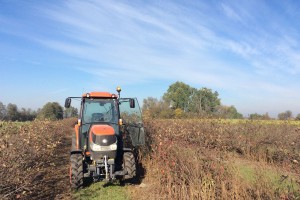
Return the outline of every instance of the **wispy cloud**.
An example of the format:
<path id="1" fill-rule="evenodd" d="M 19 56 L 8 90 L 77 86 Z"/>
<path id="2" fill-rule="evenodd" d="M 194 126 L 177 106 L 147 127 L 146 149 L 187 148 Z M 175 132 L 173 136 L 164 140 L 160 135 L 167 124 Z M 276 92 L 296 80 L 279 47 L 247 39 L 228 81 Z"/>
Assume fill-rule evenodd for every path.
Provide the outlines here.
<path id="1" fill-rule="evenodd" d="M 82 2 L 78 2 L 69 6 L 69 12 L 52 11 L 48 12 L 50 17 L 69 27 L 68 31 L 63 33 L 71 38 L 84 43 L 83 45 L 72 42 L 60 41 L 42 40 L 45 45 L 82 58 L 94 60 L 96 62 L 100 62 L 104 60 L 109 60 L 109 70 L 103 65 L 98 70 L 101 75 L 104 69 L 113 73 L 112 65 L 117 69 L 127 69 L 140 74 L 142 78 L 160 77 L 158 71 L 162 72 L 162 78 L 166 78 L 168 72 L 172 71 L 175 76 L 178 77 L 177 71 L 182 71 L 181 69 L 206 71 L 208 67 L 204 60 L 200 59 L 205 53 L 207 47 L 211 45 L 207 39 L 217 40 L 212 30 L 194 22 L 194 24 L 183 17 L 180 23 L 171 22 L 164 19 L 172 19 L 177 16 L 173 13 L 167 13 L 160 9 L 152 7 L 141 11 L 136 8 L 126 5 L 118 3 L 104 3 L 95 2 L 82 5 Z M 93 20 L 90 15 L 86 16 L 86 13 L 93 13 Z M 95 73 L 95 67 L 90 72 Z M 75 17 L 69 13 L 76 13 Z M 85 67 L 85 71 L 90 70 Z"/>
<path id="2" fill-rule="evenodd" d="M 196 79 L 201 73 L 212 76 L 222 81 L 224 75 L 217 72 L 224 67 L 230 68 L 231 62 L 223 58 L 220 69 L 210 70 L 214 63 L 204 58 L 205 56 L 214 54 L 216 58 L 218 53 L 227 53 L 241 58 L 247 67 L 256 69 L 259 74 L 252 73 L 253 77 L 265 74 L 278 70 L 288 74 L 299 74 L 298 64 L 299 60 L 298 51 L 290 48 L 291 44 L 275 32 L 272 36 L 266 36 L 258 32 L 252 32 L 246 33 L 249 29 L 239 14 L 229 5 L 222 3 L 224 14 L 231 19 L 242 23 L 231 32 L 222 35 L 214 27 L 224 22 L 213 14 L 206 13 L 207 18 L 215 18 L 216 24 L 206 24 L 205 19 L 191 18 L 198 13 L 192 13 L 188 16 L 184 15 L 180 10 L 189 9 L 183 6 L 175 11 L 162 7 L 124 4 L 119 2 L 79 1 L 65 2 L 65 7 L 58 9 L 51 9 L 46 12 L 48 17 L 60 23 L 60 30 L 67 39 L 61 40 L 57 39 L 49 40 L 42 38 L 43 44 L 68 54 L 91 60 L 98 62 L 106 62 L 108 67 L 102 66 L 83 69 L 102 76 L 106 74 L 118 74 L 119 69 L 127 70 L 132 74 L 137 74 L 141 76 L 136 81 L 154 77 L 168 78 L 167 71 L 172 71 L 174 79 L 183 78 L 182 69 L 191 70 Z M 211 81 L 211 85 L 218 85 L 218 81 Z M 238 34 L 246 34 L 242 39 Z M 157 71 L 165 71 L 162 75 Z M 264 24 L 260 24 L 261 28 L 264 28 Z M 243 31 L 237 31 L 240 27 Z"/>
<path id="3" fill-rule="evenodd" d="M 242 22 L 242 18 L 236 13 L 234 9 L 230 7 L 230 6 L 223 3 L 221 3 L 221 7 L 222 7 L 224 11 L 226 16 L 233 20 L 237 21 Z"/>

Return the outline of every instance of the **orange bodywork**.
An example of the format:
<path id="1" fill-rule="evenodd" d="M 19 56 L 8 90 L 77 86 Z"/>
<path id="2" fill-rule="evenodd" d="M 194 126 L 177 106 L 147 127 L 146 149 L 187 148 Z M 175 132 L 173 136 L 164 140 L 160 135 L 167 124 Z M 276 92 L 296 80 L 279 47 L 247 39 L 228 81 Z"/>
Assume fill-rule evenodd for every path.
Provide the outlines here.
<path id="1" fill-rule="evenodd" d="M 100 98 L 109 98 L 116 97 L 116 95 L 114 94 L 112 94 L 108 92 L 89 92 L 91 93 L 86 93 L 81 96 L 83 97 L 87 97 L 87 94 L 89 94 L 89 97 Z"/>
<path id="2" fill-rule="evenodd" d="M 76 149 L 79 149 L 79 126 L 77 123 L 75 126 L 76 142 Z"/>
<path id="3" fill-rule="evenodd" d="M 114 128 L 108 125 L 93 125 L 91 129 L 90 130 L 89 136 L 90 140 L 91 142 L 92 140 L 92 132 L 95 135 L 114 135 L 115 133 Z"/>

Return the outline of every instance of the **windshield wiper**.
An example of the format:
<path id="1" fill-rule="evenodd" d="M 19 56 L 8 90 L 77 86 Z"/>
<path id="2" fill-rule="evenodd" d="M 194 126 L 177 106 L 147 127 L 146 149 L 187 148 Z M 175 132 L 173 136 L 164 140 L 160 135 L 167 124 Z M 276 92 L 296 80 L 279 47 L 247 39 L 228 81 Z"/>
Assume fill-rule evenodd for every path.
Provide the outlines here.
<path id="1" fill-rule="evenodd" d="M 113 105 L 106 113 L 106 114 L 115 107 Z"/>

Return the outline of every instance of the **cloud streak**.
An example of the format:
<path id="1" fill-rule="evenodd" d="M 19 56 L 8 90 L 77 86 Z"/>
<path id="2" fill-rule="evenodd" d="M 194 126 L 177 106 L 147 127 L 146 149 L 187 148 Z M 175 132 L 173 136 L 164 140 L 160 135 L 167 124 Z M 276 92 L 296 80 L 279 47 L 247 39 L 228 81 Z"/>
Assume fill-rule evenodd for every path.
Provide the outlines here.
<path id="1" fill-rule="evenodd" d="M 125 3 L 121 1 L 75 1 L 63 1 L 60 5 L 53 5 L 43 4 L 38 8 L 40 17 L 48 23 L 50 28 L 43 26 L 43 30 L 33 34 L 25 34 L 28 38 L 48 48 L 73 58 L 85 61 L 89 64 L 73 68 L 99 78 L 104 82 L 111 81 L 111 76 L 125 84 L 141 84 L 153 81 L 172 81 L 180 80 L 199 87 L 205 86 L 246 98 L 256 100 L 258 95 L 262 95 L 261 100 L 265 98 L 263 94 L 269 94 L 269 98 L 277 97 L 277 94 L 284 95 L 288 98 L 300 98 L 295 91 L 300 89 L 299 82 L 291 82 L 300 76 L 300 62 L 299 30 L 295 27 L 286 25 L 285 20 L 296 17 L 297 13 L 289 3 L 281 3 L 277 7 L 284 11 L 279 14 L 267 1 L 241 1 L 238 5 L 228 1 L 223 1 L 219 3 L 189 1 L 185 3 L 176 3 L 159 1 L 145 2 L 132 1 Z M 300 110 L 296 103 L 292 103 L 296 109 Z M 242 107 L 242 102 L 237 102 L 238 106 Z"/>

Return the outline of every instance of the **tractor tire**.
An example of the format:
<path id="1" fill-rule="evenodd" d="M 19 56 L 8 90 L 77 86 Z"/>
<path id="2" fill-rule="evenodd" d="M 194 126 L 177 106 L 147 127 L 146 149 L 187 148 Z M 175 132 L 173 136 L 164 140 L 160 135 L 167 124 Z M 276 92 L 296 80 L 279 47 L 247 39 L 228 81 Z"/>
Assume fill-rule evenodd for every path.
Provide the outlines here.
<path id="1" fill-rule="evenodd" d="M 83 156 L 80 154 L 72 154 L 70 157 L 70 177 L 71 189 L 76 190 L 81 189 L 83 186 L 83 180 L 84 176 L 83 169 Z"/>
<path id="2" fill-rule="evenodd" d="M 131 179 L 135 177 L 136 175 L 136 163 L 135 158 L 132 152 L 124 152 L 123 159 L 123 165 L 124 169 L 128 172 L 127 173 L 124 178 L 125 179 Z"/>

